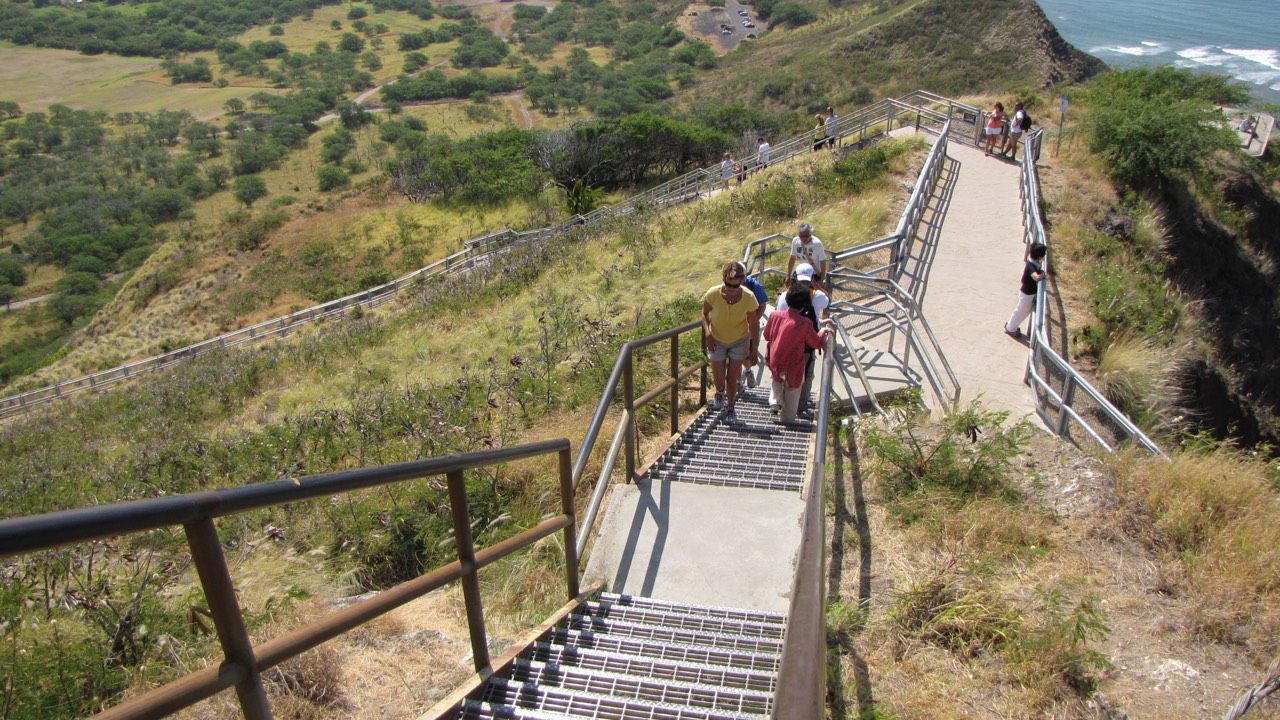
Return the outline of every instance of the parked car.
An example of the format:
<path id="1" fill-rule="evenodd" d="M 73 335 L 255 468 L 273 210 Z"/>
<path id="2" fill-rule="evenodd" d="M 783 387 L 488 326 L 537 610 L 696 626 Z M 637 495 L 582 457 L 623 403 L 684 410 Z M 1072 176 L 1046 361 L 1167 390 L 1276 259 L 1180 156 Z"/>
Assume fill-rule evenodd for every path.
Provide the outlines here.
<path id="1" fill-rule="evenodd" d="M 738 11 L 737 11 L 740 16 L 744 17 L 748 17 L 748 13 L 744 10 L 740 10 Z"/>
<path id="2" fill-rule="evenodd" d="M 744 26 L 748 28 L 754 28 L 755 26 L 754 22 L 748 21 L 744 21 Z"/>

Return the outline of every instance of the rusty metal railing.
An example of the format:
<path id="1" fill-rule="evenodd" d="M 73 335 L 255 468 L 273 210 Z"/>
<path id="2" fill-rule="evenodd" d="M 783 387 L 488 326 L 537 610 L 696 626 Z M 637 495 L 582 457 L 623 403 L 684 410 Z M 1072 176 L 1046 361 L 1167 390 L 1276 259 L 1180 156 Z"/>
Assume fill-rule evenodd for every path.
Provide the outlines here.
<path id="1" fill-rule="evenodd" d="M 587 465 L 612 405 L 619 396 L 620 384 L 623 411 L 603 465 L 596 477 L 591 499 L 583 516 L 576 551 L 580 558 L 583 554 L 620 451 L 624 455 L 625 477 L 628 483 L 636 479 L 639 430 L 636 421 L 637 411 L 666 394 L 669 398 L 669 428 L 673 435 L 679 433 L 679 392 L 681 384 L 695 373 L 700 373 L 699 390 L 699 407 L 706 404 L 708 363 L 704 360 L 683 368 L 679 365 L 679 341 L 682 334 L 703 328 L 699 320 L 623 344 L 585 435 L 572 471 L 572 484 L 576 489 L 585 476 Z M 635 352 L 665 340 L 669 341 L 669 373 L 667 379 L 637 398 L 635 394 Z M 705 336 L 701 340 L 705 348 Z"/>
<path id="2" fill-rule="evenodd" d="M 482 673 L 491 665 L 477 571 L 552 534 L 564 532 L 567 595 L 571 600 L 579 595 L 578 562 L 569 441 L 562 439 L 445 457 L 111 505 L 0 521 L 0 558 L 114 536 L 182 525 L 225 659 L 220 664 L 191 674 L 97 714 L 97 720 L 131 720 L 161 717 L 208 698 L 225 689 L 234 687 L 245 719 L 258 720 L 272 718 L 261 672 L 455 580 L 461 583 L 475 668 Z M 457 560 L 256 647 L 250 642 L 214 520 L 253 510 L 438 475 L 446 476 Z M 475 549 L 463 472 L 472 469 L 549 454 L 557 454 L 561 512 L 525 530 L 483 549 Z"/>

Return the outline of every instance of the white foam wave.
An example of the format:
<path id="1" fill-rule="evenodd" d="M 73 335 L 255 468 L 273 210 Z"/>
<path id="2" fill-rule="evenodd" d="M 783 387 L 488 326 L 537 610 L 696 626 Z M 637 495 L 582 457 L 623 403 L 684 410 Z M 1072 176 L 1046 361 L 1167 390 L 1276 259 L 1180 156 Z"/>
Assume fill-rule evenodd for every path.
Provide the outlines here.
<path id="1" fill-rule="evenodd" d="M 1275 70 L 1280 71 L 1280 50 L 1270 49 L 1249 49 L 1223 48 L 1223 52 Z"/>
<path id="2" fill-rule="evenodd" d="M 1094 47 L 1089 50 L 1093 54 L 1104 53 L 1119 54 L 1131 56 L 1147 56 L 1156 55 L 1165 52 L 1166 48 L 1162 45 L 1156 44 L 1148 45 L 1145 41 L 1143 44 L 1135 46 L 1119 45 L 1110 45 Z"/>
<path id="3" fill-rule="evenodd" d="M 1214 51 L 1217 49 L 1210 46 L 1199 46 L 1176 51 L 1176 55 L 1196 64 L 1214 67 L 1220 67 L 1228 61 L 1232 60 L 1233 56 Z"/>

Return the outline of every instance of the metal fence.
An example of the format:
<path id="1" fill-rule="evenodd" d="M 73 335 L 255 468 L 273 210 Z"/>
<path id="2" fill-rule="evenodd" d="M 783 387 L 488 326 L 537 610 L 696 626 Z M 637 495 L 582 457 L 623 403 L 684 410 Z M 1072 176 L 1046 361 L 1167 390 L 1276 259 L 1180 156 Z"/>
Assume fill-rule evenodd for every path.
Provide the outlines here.
<path id="1" fill-rule="evenodd" d="M 1038 414 L 1048 426 L 1065 438 L 1072 439 L 1071 430 L 1077 426 L 1108 452 L 1114 452 L 1116 440 L 1135 443 L 1153 454 L 1164 456 L 1162 449 L 1084 378 L 1054 348 L 1049 333 L 1049 305 L 1048 282 L 1039 282 L 1030 336 L 1026 380 L 1032 388 Z M 1042 144 L 1043 129 L 1029 132 L 1025 140 L 1020 179 L 1025 243 L 1029 246 L 1036 244 L 1050 245 L 1041 217 L 1039 176 L 1036 164 Z M 1049 268 L 1047 255 L 1045 269 Z"/>
<path id="2" fill-rule="evenodd" d="M 80 542 L 177 526 L 182 526 L 224 655 L 223 661 L 121 703 L 96 715 L 96 720 L 133 720 L 165 716 L 233 687 L 245 719 L 268 720 L 272 716 L 261 673 L 456 579 L 462 588 L 474 665 L 482 673 L 491 667 L 478 570 L 549 536 L 563 531 L 567 596 L 571 601 L 579 598 L 578 555 L 575 550 L 576 519 L 568 440 L 562 439 L 465 454 L 123 503 L 0 521 L 0 558 L 40 551 Z M 259 509 L 440 475 L 446 478 L 457 560 L 264 643 L 251 644 L 214 520 Z M 463 471 L 551 454 L 558 456 L 559 512 L 512 536 L 483 549 L 475 549 Z"/>
<path id="3" fill-rule="evenodd" d="M 723 184 L 719 166 L 698 169 L 631 196 L 626 201 L 574 217 L 558 225 L 527 231 L 502 230 L 464 242 L 463 249 L 391 282 L 155 356 L 0 399 L 0 419 L 25 414 L 32 409 L 86 391 L 102 389 L 151 371 L 162 369 L 216 351 L 287 334 L 317 320 L 343 314 L 355 308 L 369 309 L 390 301 L 401 292 L 433 279 L 467 273 L 476 268 L 490 267 L 498 257 L 522 245 L 542 243 L 645 208 L 660 208 L 702 197 Z M 839 119 L 836 127 L 841 140 L 856 136 L 860 141 L 908 124 L 925 129 L 941 126 L 948 119 L 969 117 L 978 111 L 973 108 L 921 90 L 900 98 L 883 100 Z M 808 132 L 775 145 L 771 153 L 771 165 L 811 151 L 812 137 Z M 745 171 L 761 167 L 761 157 L 753 155 L 741 160 Z"/>

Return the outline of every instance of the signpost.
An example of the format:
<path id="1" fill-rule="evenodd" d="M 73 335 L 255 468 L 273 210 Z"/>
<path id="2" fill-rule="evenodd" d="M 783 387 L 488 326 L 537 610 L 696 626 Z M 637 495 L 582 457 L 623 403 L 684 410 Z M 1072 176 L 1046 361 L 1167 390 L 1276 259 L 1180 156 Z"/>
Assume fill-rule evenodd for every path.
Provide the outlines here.
<path id="1" fill-rule="evenodd" d="M 1058 157 L 1060 150 L 1062 139 L 1064 125 L 1069 103 L 1068 97 L 1064 94 L 1060 99 L 1059 109 L 1060 113 L 1059 128 L 1055 147 L 1054 156 Z"/>

